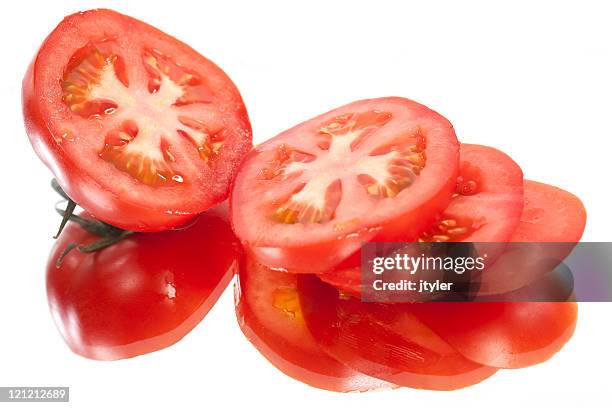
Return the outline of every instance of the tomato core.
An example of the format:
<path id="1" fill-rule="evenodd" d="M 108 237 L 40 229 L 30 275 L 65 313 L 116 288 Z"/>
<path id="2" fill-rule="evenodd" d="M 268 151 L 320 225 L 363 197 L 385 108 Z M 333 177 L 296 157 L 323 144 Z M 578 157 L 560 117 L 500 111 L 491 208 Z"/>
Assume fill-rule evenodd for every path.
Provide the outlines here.
<path id="1" fill-rule="evenodd" d="M 146 77 L 146 88 L 129 87 L 123 60 L 118 54 L 112 40 L 104 40 L 100 42 L 92 42 L 75 52 L 66 68 L 62 84 L 62 101 L 77 115 L 92 120 L 107 121 L 111 123 L 104 137 L 104 145 L 99 152 L 100 157 L 134 178 L 150 186 L 164 186 L 189 182 L 186 176 L 173 168 L 178 156 L 172 153 L 176 145 L 186 143 L 196 150 L 200 158 L 206 162 L 218 154 L 224 143 L 222 128 L 209 129 L 201 119 L 178 112 L 175 108 L 191 104 L 209 104 L 212 100 L 212 95 L 199 76 L 176 63 L 169 57 L 154 49 L 143 51 L 141 58 Z"/>

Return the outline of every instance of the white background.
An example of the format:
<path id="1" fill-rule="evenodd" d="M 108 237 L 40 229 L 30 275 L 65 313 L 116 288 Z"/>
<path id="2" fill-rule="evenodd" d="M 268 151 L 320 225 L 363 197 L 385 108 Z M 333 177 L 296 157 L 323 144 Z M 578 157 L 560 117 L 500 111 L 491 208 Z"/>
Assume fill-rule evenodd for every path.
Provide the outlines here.
<path id="1" fill-rule="evenodd" d="M 0 17 L 0 113 L 1 117 L 0 186 L 2 191 L 0 233 L 0 386 L 70 386 L 73 406 L 203 406 L 267 404 L 287 407 L 349 405 L 354 406 L 473 406 L 603 405 L 609 389 L 612 304 L 581 304 L 577 333 L 563 351 L 545 364 L 518 371 L 501 372 L 480 385 L 450 393 L 409 390 L 345 395 L 315 390 L 284 376 L 268 363 L 243 337 L 234 318 L 232 293 L 229 288 L 205 321 L 177 345 L 165 350 L 126 361 L 105 363 L 90 361 L 71 354 L 56 331 L 47 309 L 44 287 L 44 266 L 58 220 L 52 209 L 56 198 L 49 188 L 50 172 L 38 161 L 28 143 L 22 124 L 20 96 L 21 79 L 38 45 L 65 14 L 102 5 L 144 20 L 183 40 L 220 65 L 239 86 L 249 110 L 256 141 L 263 141 L 292 125 L 331 108 L 364 97 L 400 95 L 425 103 L 452 120 L 461 141 L 493 145 L 506 151 L 522 165 L 526 177 L 561 186 L 582 198 L 589 214 L 584 241 L 609 241 L 612 224 L 610 214 L 612 55 L 612 13 L 603 2 L 496 2 L 449 1 L 391 2 L 254 2 L 209 1 L 123 2 L 53 1 L 36 3 L 21 0 L 4 5 Z"/>

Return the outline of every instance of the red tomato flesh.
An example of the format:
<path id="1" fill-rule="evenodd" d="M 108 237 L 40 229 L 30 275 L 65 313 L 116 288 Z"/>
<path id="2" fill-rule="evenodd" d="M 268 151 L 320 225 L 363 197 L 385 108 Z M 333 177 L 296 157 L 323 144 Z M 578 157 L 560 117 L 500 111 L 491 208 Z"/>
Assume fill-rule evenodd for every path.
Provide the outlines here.
<path id="1" fill-rule="evenodd" d="M 529 180 L 524 180 L 524 205 L 519 226 L 511 236 L 510 241 L 517 244 L 511 244 L 503 255 L 483 274 L 479 295 L 492 295 L 517 290 L 536 282 L 545 275 L 551 273 L 570 253 L 582 236 L 586 222 L 586 211 L 581 201 L 574 195 L 557 187 Z M 520 243 L 534 243 L 526 245 Z M 542 242 L 541 246 L 535 243 Z"/>
<path id="2" fill-rule="evenodd" d="M 460 170 L 456 185 L 456 190 L 452 201 L 439 218 L 420 239 L 424 241 L 441 242 L 507 242 L 519 224 L 523 203 L 523 174 L 521 168 L 506 154 L 491 147 L 479 145 L 462 144 L 460 150 Z"/>
<path id="3" fill-rule="evenodd" d="M 557 187 L 534 181 L 524 180 L 525 201 L 519 226 L 514 232 L 510 240 L 514 242 L 577 242 L 581 239 L 586 223 L 586 211 L 580 199 L 568 192 Z"/>
<path id="4" fill-rule="evenodd" d="M 35 151 L 55 175 L 59 183 L 69 196 L 95 217 L 118 227 L 140 231 L 163 230 L 183 223 L 225 199 L 236 168 L 243 155 L 251 148 L 251 130 L 244 104 L 236 87 L 222 70 L 182 42 L 142 22 L 109 10 L 91 10 L 66 17 L 43 43 L 28 70 L 23 82 L 23 106 L 26 128 Z"/>
<path id="5" fill-rule="evenodd" d="M 292 128 L 258 146 L 246 156 L 236 177 L 231 195 L 232 224 L 238 236 L 260 262 L 270 267 L 287 269 L 296 272 L 325 272 L 359 249 L 361 242 L 373 240 L 415 239 L 448 204 L 454 188 L 458 167 L 458 143 L 452 126 L 445 118 L 424 106 L 404 98 L 390 97 L 357 101 L 326 113 Z"/>
<path id="6" fill-rule="evenodd" d="M 275 366 L 290 377 L 315 387 L 338 392 L 363 391 L 367 390 L 393 387 L 393 385 L 360 373 L 341 363 L 324 353 L 309 333 L 304 322 L 297 291 L 297 279 L 296 275 L 275 271 L 268 268 L 247 257 L 241 264 L 238 281 L 236 285 L 236 312 L 241 329 L 250 342 Z"/>
<path id="7" fill-rule="evenodd" d="M 229 225 L 226 209 L 217 207 L 199 216 L 192 225 L 184 229 L 154 233 L 135 234 L 114 245 L 93 253 L 82 253 L 75 249 L 64 258 L 60 268 L 56 267 L 57 259 L 70 242 L 86 245 L 100 238 L 70 222 L 55 245 L 47 265 L 47 293 L 52 316 L 65 341 L 74 352 L 88 358 L 103 360 L 113 360 L 132 357 L 164 348 L 177 342 L 197 325 L 213 306 L 224 289 L 232 279 L 241 254 L 240 246 Z"/>

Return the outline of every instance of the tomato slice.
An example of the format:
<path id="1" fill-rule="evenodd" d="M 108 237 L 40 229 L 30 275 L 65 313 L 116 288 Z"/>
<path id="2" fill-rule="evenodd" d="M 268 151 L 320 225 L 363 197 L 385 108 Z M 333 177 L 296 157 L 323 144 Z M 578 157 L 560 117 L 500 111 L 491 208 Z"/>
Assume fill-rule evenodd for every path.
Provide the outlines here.
<path id="1" fill-rule="evenodd" d="M 91 10 L 66 17 L 43 43 L 27 72 L 23 82 L 23 107 L 27 133 L 36 152 L 52 171 L 67 194 L 96 218 L 126 229 L 142 231 L 153 231 L 179 225 L 225 199 L 239 161 L 251 147 L 251 130 L 244 104 L 236 87 L 220 68 L 178 40 L 142 22 L 109 10 Z"/>
<path id="2" fill-rule="evenodd" d="M 195 327 L 205 316 L 232 279 L 241 255 L 240 246 L 229 225 L 226 208 L 216 207 L 199 216 L 192 225 L 184 229 L 154 233 L 138 233 L 98 252 L 84 253 L 74 250 L 64 257 L 60 267 L 56 267 L 56 261 L 69 243 L 88 245 L 99 238 L 72 222 L 68 224 L 52 251 L 47 268 L 47 291 L 49 304 L 54 321 L 65 341 L 74 352 L 90 359 L 113 360 L 132 357 L 164 348 L 177 342 Z"/>
<path id="3" fill-rule="evenodd" d="M 439 336 L 420 321 L 411 311 L 411 304 L 400 304 L 364 303 L 356 298 L 342 295 L 338 290 L 326 284 L 313 275 L 298 275 L 298 287 L 300 302 L 305 322 L 313 336 L 321 347 L 332 356 L 353 368 L 368 375 L 403 386 L 415 388 L 437 390 L 453 390 L 477 383 L 494 374 L 497 370 L 468 360 L 454 349 Z"/>
<path id="4" fill-rule="evenodd" d="M 525 200 L 519 227 L 514 232 L 510 240 L 514 242 L 577 242 L 581 239 L 586 223 L 586 211 L 580 199 L 568 192 L 557 187 L 535 181 L 525 180 L 524 184 Z"/>
<path id="5" fill-rule="evenodd" d="M 453 200 L 438 219 L 419 239 L 423 241 L 440 242 L 507 242 L 519 224 L 523 203 L 523 174 L 521 169 L 508 155 L 494 148 L 480 145 L 462 144 L 460 150 L 460 171 Z"/>
<path id="6" fill-rule="evenodd" d="M 523 205 L 523 176 L 520 167 L 506 154 L 496 149 L 480 145 L 460 144 L 460 171 L 457 179 L 455 192 L 449 205 L 441 214 L 416 240 L 425 242 L 507 242 L 519 224 Z M 359 295 L 361 291 L 360 267 L 353 264 L 342 268 L 337 268 L 321 274 L 321 279 L 349 294 Z"/>
<path id="7" fill-rule="evenodd" d="M 519 368 L 545 361 L 557 353 L 571 337 L 575 328 L 577 317 L 577 304 L 572 302 L 512 302 L 458 303 L 434 303 L 415 305 L 415 314 L 460 352 L 470 359 L 488 365 L 506 368 Z M 525 181 L 525 205 L 519 226 L 510 238 L 513 242 L 577 242 L 582 235 L 587 215 L 580 200 L 571 194 L 555 187 L 531 181 Z M 502 257 L 490 270 L 484 271 L 488 276 L 489 292 L 507 291 L 510 285 L 520 287 L 536 278 L 530 267 L 530 253 L 514 254 L 512 259 L 523 259 L 524 268 L 530 269 L 530 273 L 523 273 L 520 268 L 497 269 L 497 264 L 504 261 Z M 504 287 L 502 291 L 491 286 L 497 282 Z M 559 254 L 559 259 L 563 259 L 564 254 Z M 506 284 L 508 278 L 513 280 Z"/>
<path id="8" fill-rule="evenodd" d="M 270 267 L 287 269 L 296 272 L 322 272 L 330 269 L 359 248 L 361 242 L 374 239 L 387 240 L 402 237 L 409 239 L 417 236 L 449 202 L 458 168 L 458 145 L 452 125 L 437 113 L 418 103 L 403 98 L 389 97 L 357 101 L 321 115 L 296 126 L 258 146 L 245 158 L 236 177 L 231 195 L 232 222 L 238 236 L 260 262 Z"/>
<path id="9" fill-rule="evenodd" d="M 247 257 L 241 263 L 239 278 L 235 288 L 236 298 L 236 312 L 242 331 L 252 344 L 275 366 L 290 377 L 315 387 L 338 392 L 361 391 L 393 387 L 393 385 L 357 372 L 325 354 L 320 348 L 307 330 L 302 314 L 297 291 L 297 275 L 274 271 Z"/>
<path id="10" fill-rule="evenodd" d="M 525 179 L 524 184 L 525 199 L 519 226 L 511 236 L 510 241 L 518 244 L 509 245 L 504 254 L 483 275 L 479 295 L 491 295 L 505 293 L 523 288 L 550 273 L 567 257 L 582 236 L 586 222 L 586 211 L 581 201 L 574 195 L 557 187 Z M 534 243 L 527 246 L 519 243 Z M 539 246 L 536 242 L 543 243 Z"/>

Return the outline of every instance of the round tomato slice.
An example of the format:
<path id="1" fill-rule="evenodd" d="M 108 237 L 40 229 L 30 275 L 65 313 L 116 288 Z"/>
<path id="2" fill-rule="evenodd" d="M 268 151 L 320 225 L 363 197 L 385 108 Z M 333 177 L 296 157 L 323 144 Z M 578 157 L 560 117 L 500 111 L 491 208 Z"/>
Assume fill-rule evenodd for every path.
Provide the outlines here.
<path id="1" fill-rule="evenodd" d="M 236 312 L 242 331 L 252 344 L 278 369 L 293 378 L 315 387 L 338 392 L 363 391 L 367 390 L 393 387 L 393 385 L 355 371 L 324 353 L 307 330 L 302 313 L 297 292 L 297 279 L 296 275 L 275 271 L 268 268 L 247 257 L 241 264 L 238 281 L 236 285 Z"/>
<path id="2" fill-rule="evenodd" d="M 510 241 L 515 242 L 577 242 L 581 239 L 586 223 L 586 211 L 580 199 L 574 195 L 557 187 L 534 181 L 524 180 L 525 201 L 519 225 L 512 235 Z"/>
<path id="3" fill-rule="evenodd" d="M 478 145 L 462 144 L 460 150 L 460 170 L 453 199 L 436 222 L 426 232 L 420 236 L 419 240 L 429 242 L 507 242 L 519 224 L 523 203 L 523 174 L 521 168 L 506 154 L 492 147 Z"/>
<path id="4" fill-rule="evenodd" d="M 287 269 L 296 272 L 322 272 L 331 268 L 356 251 L 363 241 L 415 238 L 449 202 L 454 186 L 458 168 L 458 144 L 452 125 L 439 114 L 418 103 L 397 96 L 357 101 L 333 110 L 294 127 L 258 146 L 245 157 L 235 180 L 231 195 L 232 223 L 238 236 L 260 262 L 270 267 Z"/>
<path id="5" fill-rule="evenodd" d="M 356 298 L 342 295 L 334 288 L 321 281 L 314 275 L 298 275 L 299 297 L 304 319 L 312 335 L 323 349 L 336 359 L 363 373 L 403 386 L 415 388 L 437 390 L 453 390 L 480 382 L 495 373 L 496 369 L 470 361 L 455 350 L 439 336 L 415 317 L 409 304 L 400 304 L 364 303 Z"/>
<path id="6" fill-rule="evenodd" d="M 82 253 L 75 249 L 64 257 L 60 267 L 56 265 L 62 253 L 71 242 L 86 245 L 100 239 L 71 221 L 57 242 L 50 256 L 47 271 L 47 293 L 52 316 L 63 338 L 74 352 L 88 358 L 103 360 L 113 360 L 132 357 L 161 349 L 174 344 L 194 328 L 206 315 L 233 277 L 241 255 L 240 245 L 229 225 L 226 209 L 218 207 L 200 215 L 192 225 L 184 229 L 154 233 L 137 233 L 111 246 L 94 253 Z"/>
<path id="7" fill-rule="evenodd" d="M 416 240 L 424 242 L 507 242 L 519 224 L 523 205 L 523 175 L 519 166 L 506 154 L 496 149 L 480 145 L 460 144 L 460 168 L 453 197 L 449 205 L 441 214 Z M 361 291 L 361 270 L 359 266 L 351 265 L 343 268 L 337 268 L 321 274 L 321 279 L 350 294 L 359 295 Z"/>
<path id="8" fill-rule="evenodd" d="M 45 40 L 29 68 L 23 82 L 23 108 L 27 133 L 36 152 L 51 170 L 66 193 L 93 216 L 118 227 L 139 231 L 153 231 L 179 225 L 225 199 L 238 164 L 251 147 L 251 130 L 244 104 L 236 87 L 220 68 L 180 41 L 142 22 L 109 10 L 91 10 L 66 17 Z"/>
<path id="9" fill-rule="evenodd" d="M 586 222 L 586 211 L 581 201 L 574 195 L 557 187 L 529 180 L 524 180 L 524 204 L 519 225 L 512 235 L 506 251 L 482 276 L 479 295 L 488 295 L 505 293 L 522 288 L 536 282 L 545 275 L 551 273 L 569 254 L 582 236 Z"/>

